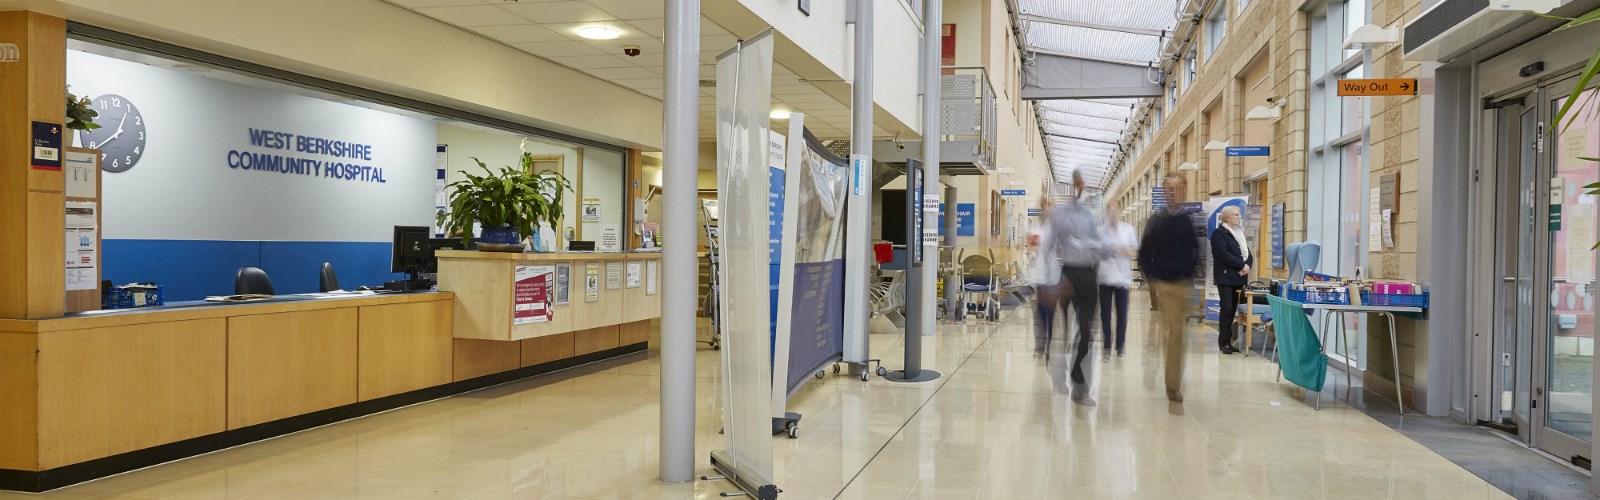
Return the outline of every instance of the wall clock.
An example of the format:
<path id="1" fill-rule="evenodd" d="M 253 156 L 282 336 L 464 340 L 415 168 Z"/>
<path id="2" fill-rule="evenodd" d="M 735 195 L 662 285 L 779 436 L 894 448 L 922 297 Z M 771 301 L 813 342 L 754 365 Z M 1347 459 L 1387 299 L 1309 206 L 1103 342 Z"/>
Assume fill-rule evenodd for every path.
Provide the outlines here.
<path id="1" fill-rule="evenodd" d="M 95 98 L 90 105 L 99 115 L 94 122 L 102 126 L 98 129 L 79 131 L 79 142 L 82 147 L 101 150 L 103 171 L 122 172 L 130 169 L 139 162 L 146 150 L 147 141 L 145 120 L 131 101 L 119 95 L 107 94 Z"/>

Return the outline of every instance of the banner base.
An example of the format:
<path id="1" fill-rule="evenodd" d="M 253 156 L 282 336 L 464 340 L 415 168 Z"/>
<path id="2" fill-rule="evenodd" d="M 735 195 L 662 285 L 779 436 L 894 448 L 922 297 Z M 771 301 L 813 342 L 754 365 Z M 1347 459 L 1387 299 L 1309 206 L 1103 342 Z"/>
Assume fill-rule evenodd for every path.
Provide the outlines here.
<path id="1" fill-rule="evenodd" d="M 780 491 L 776 486 L 733 461 L 722 456 L 725 452 L 718 450 L 710 453 L 710 461 L 715 469 L 747 495 L 758 500 L 776 500 Z M 726 494 L 722 496 L 730 496 Z"/>
<path id="2" fill-rule="evenodd" d="M 891 382 L 908 383 L 917 383 L 935 380 L 941 377 L 940 373 L 936 371 L 927 369 L 922 369 L 916 377 L 907 377 L 905 371 L 901 370 L 889 371 L 880 375 L 886 380 Z"/>

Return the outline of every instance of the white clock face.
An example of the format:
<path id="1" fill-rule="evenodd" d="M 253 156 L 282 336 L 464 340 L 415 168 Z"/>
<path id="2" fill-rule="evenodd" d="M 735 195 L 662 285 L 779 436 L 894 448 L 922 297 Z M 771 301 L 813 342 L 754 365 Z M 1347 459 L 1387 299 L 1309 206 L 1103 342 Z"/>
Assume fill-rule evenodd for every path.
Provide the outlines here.
<path id="1" fill-rule="evenodd" d="M 142 115 L 130 100 L 118 95 L 106 94 L 93 99 L 91 107 L 99 113 L 94 122 L 102 127 L 98 129 L 79 131 L 79 142 L 83 147 L 100 150 L 103 171 L 122 172 L 130 169 L 141 160 L 147 145 L 146 125 Z"/>

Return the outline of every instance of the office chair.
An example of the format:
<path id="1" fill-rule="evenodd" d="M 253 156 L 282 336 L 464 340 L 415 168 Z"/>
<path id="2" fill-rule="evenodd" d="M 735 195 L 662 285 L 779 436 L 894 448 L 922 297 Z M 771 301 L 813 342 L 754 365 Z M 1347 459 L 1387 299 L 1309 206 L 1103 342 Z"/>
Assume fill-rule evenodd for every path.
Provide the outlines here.
<path id="1" fill-rule="evenodd" d="M 238 295 L 251 294 L 272 295 L 276 294 L 270 279 L 265 271 L 256 267 L 247 266 L 239 269 L 236 276 L 235 289 L 234 293 Z"/>
<path id="2" fill-rule="evenodd" d="M 331 263 L 325 262 L 321 265 L 320 276 L 320 291 L 325 293 L 337 290 L 341 290 L 335 271 Z"/>

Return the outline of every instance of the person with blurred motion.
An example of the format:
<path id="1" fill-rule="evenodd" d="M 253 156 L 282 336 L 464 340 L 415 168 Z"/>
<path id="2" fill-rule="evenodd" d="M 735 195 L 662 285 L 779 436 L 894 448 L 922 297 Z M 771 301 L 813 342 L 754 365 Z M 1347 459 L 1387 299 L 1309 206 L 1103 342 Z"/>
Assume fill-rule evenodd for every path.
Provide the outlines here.
<path id="1" fill-rule="evenodd" d="M 1164 344 L 1166 393 L 1170 401 L 1182 403 L 1181 386 L 1187 354 L 1185 324 L 1192 302 L 1193 281 L 1199 257 L 1199 247 L 1191 218 L 1180 206 L 1184 203 L 1186 181 L 1180 174 L 1163 178 L 1163 186 L 1171 200 L 1167 209 L 1152 216 L 1147 223 L 1137 254 L 1138 261 L 1145 278 L 1160 305 L 1156 315 L 1155 334 Z"/>
<path id="2" fill-rule="evenodd" d="M 1218 321 L 1218 349 L 1223 355 L 1241 352 L 1234 345 L 1234 324 L 1241 288 L 1247 284 L 1253 261 L 1242 227 L 1240 209 L 1236 206 L 1225 206 L 1219 216 L 1219 224 L 1211 234 L 1210 240 L 1213 268 L 1213 277 L 1219 294 L 1220 306 Z"/>
<path id="3" fill-rule="evenodd" d="M 1119 358 L 1125 354 L 1124 350 L 1128 317 L 1129 288 L 1132 283 L 1131 259 L 1137 255 L 1138 241 L 1135 228 L 1121 221 L 1116 204 L 1107 204 L 1105 208 L 1105 225 L 1100 229 L 1110 253 L 1099 263 L 1098 276 L 1101 327 L 1103 332 L 1102 361 L 1109 361 L 1113 345 Z"/>
<path id="4" fill-rule="evenodd" d="M 1028 244 L 1033 252 L 1033 259 L 1030 266 L 1030 276 L 1035 292 L 1035 323 L 1036 345 L 1034 353 L 1036 358 L 1048 357 L 1048 349 L 1053 335 L 1054 323 L 1059 300 L 1058 285 L 1061 270 L 1059 261 L 1053 253 L 1043 251 L 1041 243 L 1050 239 L 1049 217 L 1054 205 L 1052 199 L 1045 195 L 1040 202 L 1041 214 L 1029 234 Z"/>
<path id="5" fill-rule="evenodd" d="M 1078 329 L 1075 338 L 1075 347 L 1070 373 L 1072 401 L 1081 405 L 1093 407 L 1096 403 L 1089 393 L 1090 379 L 1085 359 L 1091 348 L 1093 319 L 1096 311 L 1098 264 L 1105 256 L 1107 248 L 1102 239 L 1096 217 L 1078 201 L 1084 195 L 1085 185 L 1082 176 L 1075 171 L 1072 176 L 1073 195 L 1053 210 L 1049 223 L 1051 236 L 1041 243 L 1042 253 L 1056 255 L 1062 263 L 1060 302 L 1064 318 L 1069 304 L 1077 320 Z"/>

